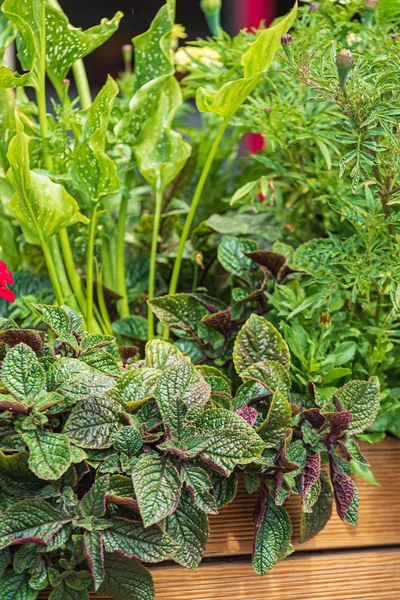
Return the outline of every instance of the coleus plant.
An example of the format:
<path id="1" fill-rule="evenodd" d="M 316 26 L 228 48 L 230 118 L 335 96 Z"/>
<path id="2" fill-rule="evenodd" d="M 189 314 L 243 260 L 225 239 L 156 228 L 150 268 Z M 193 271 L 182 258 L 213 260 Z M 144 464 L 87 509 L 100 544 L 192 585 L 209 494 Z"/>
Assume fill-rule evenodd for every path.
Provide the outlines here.
<path id="1" fill-rule="evenodd" d="M 248 493 L 260 492 L 255 538 L 254 569 L 262 575 L 291 551 L 291 522 L 283 503 L 290 494 L 303 496 L 302 539 L 313 537 L 326 523 L 332 510 L 332 489 L 320 463 L 327 459 L 338 513 L 345 522 L 357 523 L 358 495 L 347 464 L 349 459 L 365 464 L 354 437 L 373 421 L 379 407 L 379 386 L 376 379 L 350 382 L 325 399 L 312 384 L 307 398 L 290 395 L 289 350 L 280 333 L 264 318 L 253 314 L 236 337 L 233 354 L 235 368 L 242 382 L 234 396 L 227 374 L 213 366 L 195 365 L 176 346 L 156 338 L 146 344 L 143 359 L 135 346 L 116 347 L 112 336 L 85 332 L 82 318 L 67 306 L 36 305 L 50 334 L 20 328 L 9 318 L 0 322 L 1 368 L 0 413 L 0 517 L 1 597 L 35 598 L 45 587 L 52 586 L 51 599 L 85 600 L 90 589 L 123 600 L 149 600 L 155 596 L 151 576 L 142 563 L 153 563 L 169 558 L 194 570 L 204 554 L 208 533 L 208 517 L 230 502 L 236 494 L 238 474 L 243 472 Z"/>

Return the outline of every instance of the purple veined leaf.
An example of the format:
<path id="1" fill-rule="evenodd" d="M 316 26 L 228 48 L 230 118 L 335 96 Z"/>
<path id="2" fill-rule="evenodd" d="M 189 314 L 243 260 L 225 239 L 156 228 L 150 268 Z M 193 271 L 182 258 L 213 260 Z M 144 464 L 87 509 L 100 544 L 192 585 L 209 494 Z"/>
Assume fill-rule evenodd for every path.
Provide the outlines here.
<path id="1" fill-rule="evenodd" d="M 321 414 L 320 409 L 314 408 L 306 410 L 303 413 L 304 416 L 315 429 L 321 429 L 324 425 L 326 421 L 325 417 Z"/>
<path id="2" fill-rule="evenodd" d="M 287 260 L 286 256 L 276 252 L 270 250 L 264 251 L 257 250 L 252 252 L 243 252 L 246 256 L 256 263 L 270 271 L 274 277 L 277 277 L 281 269 L 285 264 Z"/>
<path id="3" fill-rule="evenodd" d="M 253 407 L 247 406 L 249 405 L 245 403 L 240 409 L 234 411 L 234 414 L 235 413 L 242 417 L 250 426 L 251 427 L 253 427 L 256 421 L 258 415 L 258 411 Z"/>
<path id="4" fill-rule="evenodd" d="M 344 520 L 347 512 L 351 505 L 354 493 L 354 489 L 353 482 L 348 474 L 340 470 L 334 456 L 330 454 L 330 472 L 337 512 L 340 518 Z"/>
<path id="5" fill-rule="evenodd" d="M 209 327 L 215 329 L 224 335 L 225 338 L 230 339 L 233 334 L 234 326 L 232 318 L 232 313 L 231 306 L 225 310 L 214 313 L 208 316 L 203 317 L 202 322 Z"/>
<path id="6" fill-rule="evenodd" d="M 339 412 L 329 412 L 323 413 L 323 415 L 329 423 L 330 427 L 329 437 L 336 437 L 341 436 L 343 432 L 347 430 L 349 426 L 352 419 L 352 414 L 344 410 Z"/>
<path id="7" fill-rule="evenodd" d="M 321 471 L 321 457 L 319 453 L 317 453 L 312 455 L 308 453 L 305 467 L 302 476 L 302 494 L 305 494 L 312 485 L 319 479 Z"/>
<path id="8" fill-rule="evenodd" d="M 102 583 L 105 575 L 104 560 L 104 546 L 102 534 L 96 531 L 85 531 L 83 538 L 83 548 L 85 556 L 88 562 L 89 568 L 93 579 L 95 592 L 97 591 Z"/>

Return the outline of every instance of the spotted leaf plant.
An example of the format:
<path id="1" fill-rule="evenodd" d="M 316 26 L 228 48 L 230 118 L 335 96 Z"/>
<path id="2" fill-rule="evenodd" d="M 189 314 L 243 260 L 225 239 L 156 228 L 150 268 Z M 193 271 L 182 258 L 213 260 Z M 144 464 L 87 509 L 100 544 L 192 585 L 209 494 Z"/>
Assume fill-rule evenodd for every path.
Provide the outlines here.
<path id="1" fill-rule="evenodd" d="M 292 524 L 283 502 L 294 493 L 302 497 L 302 536 L 305 541 L 320 531 L 330 517 L 334 496 L 339 516 L 348 523 L 357 524 L 358 492 L 349 474 L 348 459 L 367 465 L 354 438 L 373 421 L 379 406 L 379 387 L 376 379 L 350 382 L 326 399 L 311 385 L 308 399 L 290 395 L 290 353 L 280 333 L 265 319 L 254 314 L 239 331 L 233 350 L 234 365 L 242 382 L 234 395 L 227 374 L 213 366 L 196 365 L 172 343 L 156 339 L 147 342 L 142 358 L 134 346 L 116 347 L 114 337 L 85 331 L 82 318 L 67 306 L 35 305 L 48 332 L 21 329 L 10 318 L 0 321 L 0 489 L 0 555 L 1 559 L 0 596 L 35 599 L 43 588 L 52 588 L 50 599 L 87 600 L 90 590 L 122 600 L 149 600 L 155 597 L 151 575 L 144 565 L 169 559 L 194 570 L 204 555 L 209 530 L 208 519 L 235 497 L 239 475 L 243 479 L 249 493 L 260 493 L 255 535 L 254 569 L 262 575 L 291 551 Z M 328 460 L 329 474 L 320 466 Z"/>

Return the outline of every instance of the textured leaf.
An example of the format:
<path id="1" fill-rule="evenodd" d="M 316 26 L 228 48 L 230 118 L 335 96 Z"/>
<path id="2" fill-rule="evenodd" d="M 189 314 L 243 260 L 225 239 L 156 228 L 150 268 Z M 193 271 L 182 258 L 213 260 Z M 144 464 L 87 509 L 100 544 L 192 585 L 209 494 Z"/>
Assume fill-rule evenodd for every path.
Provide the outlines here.
<path id="1" fill-rule="evenodd" d="M 99 594 L 110 595 L 119 600 L 154 600 L 154 586 L 151 575 L 145 567 L 135 561 L 116 554 L 105 553 L 105 567 L 106 573 L 104 582 L 98 591 Z"/>
<path id="2" fill-rule="evenodd" d="M 213 409 L 205 412 L 197 423 L 198 427 L 209 435 L 209 440 L 201 454 L 200 458 L 223 475 L 228 476 L 237 464 L 248 464 L 261 454 L 265 446 L 265 444 L 252 428 L 248 425 L 246 421 L 239 416 L 223 409 Z"/>
<path id="3" fill-rule="evenodd" d="M 124 374 L 117 384 L 122 401 L 126 403 L 131 408 L 135 408 L 139 406 L 144 402 L 154 396 L 156 388 L 161 372 L 159 369 L 145 367 L 140 369 L 134 369 Z"/>
<path id="4" fill-rule="evenodd" d="M 380 401 L 380 392 L 379 381 L 377 377 L 372 377 L 367 381 L 352 381 L 346 384 L 335 392 L 335 395 L 343 405 L 345 410 L 352 414 L 352 418 L 348 430 L 352 434 L 363 432 L 368 426 L 372 424 L 376 417 L 379 409 Z"/>
<path id="5" fill-rule="evenodd" d="M 109 345 L 115 342 L 114 336 L 106 335 L 95 333 L 89 333 L 84 336 L 81 343 L 81 347 L 83 351 L 86 351 L 95 348 L 101 348 Z"/>
<path id="6" fill-rule="evenodd" d="M 115 98 L 119 90 L 118 85 L 109 75 L 107 81 L 96 97 L 88 112 L 88 116 L 83 129 L 83 142 L 72 152 L 70 172 L 75 187 L 80 190 L 87 200 L 96 202 L 103 196 L 117 192 L 119 188 L 119 181 L 117 175 L 116 165 L 110 156 L 105 152 L 106 134 Z"/>
<path id="7" fill-rule="evenodd" d="M 24 440 L 28 447 L 30 452 L 29 457 L 29 467 L 39 478 L 49 480 L 57 480 L 66 472 L 71 463 L 70 443 L 67 437 L 59 433 L 51 433 L 47 431 L 37 431 L 25 432 L 23 436 Z"/>
<path id="8" fill-rule="evenodd" d="M 351 505 L 354 493 L 354 488 L 353 483 L 349 474 L 338 469 L 334 466 L 333 459 L 330 461 L 331 471 L 331 478 L 336 506 L 337 512 L 340 517 L 343 521 Z"/>
<path id="9" fill-rule="evenodd" d="M 106 506 L 106 495 L 109 483 L 109 476 L 107 475 L 100 478 L 95 482 L 90 490 L 83 498 L 80 504 L 80 509 L 83 516 L 90 516 L 101 517 L 105 514 Z"/>
<path id="10" fill-rule="evenodd" d="M 135 467 L 132 475 L 135 492 L 139 505 L 140 511 L 145 527 L 155 524 L 173 512 L 176 508 L 180 498 L 182 486 L 178 472 L 168 458 L 148 455 L 143 455 Z"/>
<path id="11" fill-rule="evenodd" d="M 113 442 L 114 447 L 121 452 L 124 452 L 127 456 L 132 456 L 138 453 L 141 449 L 143 444 L 143 440 L 141 435 L 137 427 L 133 426 L 124 426 L 115 436 Z"/>
<path id="12" fill-rule="evenodd" d="M 313 506 L 312 513 L 303 512 L 301 520 L 301 542 L 305 542 L 317 535 L 325 526 L 330 519 L 332 514 L 333 497 L 331 488 L 327 474 L 323 470 L 320 475 L 321 490 L 317 500 Z"/>
<path id="13" fill-rule="evenodd" d="M 236 370 L 239 374 L 246 369 L 255 363 L 266 361 L 274 361 L 288 369 L 290 365 L 290 353 L 287 345 L 278 331 L 267 320 L 262 317 L 252 314 L 239 333 L 235 342 L 233 357 Z"/>
<path id="14" fill-rule="evenodd" d="M 147 367 L 162 370 L 167 367 L 178 361 L 185 360 L 184 356 L 173 344 L 157 339 L 153 339 L 146 344 L 145 353 Z"/>
<path id="15" fill-rule="evenodd" d="M 83 538 L 83 548 L 93 579 L 95 592 L 97 591 L 102 583 L 105 575 L 104 566 L 104 548 L 102 534 L 96 531 L 85 531 Z"/>
<path id="16" fill-rule="evenodd" d="M 1 514 L 0 525 L 0 549 L 15 543 L 32 542 L 47 544 L 55 533 L 66 523 L 72 518 L 56 510 L 49 504 L 45 501 L 41 499 L 31 499 L 18 502 L 9 508 Z"/>
<path id="17" fill-rule="evenodd" d="M 232 502 L 235 497 L 237 492 L 238 480 L 236 472 L 232 472 L 229 477 L 223 477 L 217 473 L 213 473 L 213 484 L 212 493 L 215 498 L 217 505 L 218 509 L 220 509 Z"/>
<path id="18" fill-rule="evenodd" d="M 38 232 L 46 239 L 78 220 L 82 220 L 78 205 L 71 195 L 60 185 L 52 181 L 46 176 L 30 170 L 29 147 L 30 138 L 23 132 L 23 126 L 18 117 L 16 117 L 16 134 L 10 143 L 7 156 L 10 163 L 10 168 L 7 175 L 15 190 L 10 206 L 17 218 L 32 236 L 36 236 Z M 40 0 L 34 0 L 35 4 Z"/>
<path id="19" fill-rule="evenodd" d="M 268 413 L 267 417 L 257 430 L 257 431 L 265 442 L 266 447 L 269 448 L 279 445 L 284 438 L 286 430 L 290 427 L 291 421 L 291 407 L 289 401 L 278 391 L 274 393 Z"/>
<path id="20" fill-rule="evenodd" d="M 107 503 L 112 503 L 128 510 L 134 510 L 135 512 L 139 512 L 139 510 L 133 487 L 132 478 L 120 475 L 111 475 L 109 487 L 106 497 Z"/>
<path id="21" fill-rule="evenodd" d="M 115 552 L 129 558 L 135 558 L 143 561 L 147 563 L 152 563 L 162 561 L 172 556 L 179 546 L 174 540 L 164 533 L 162 529 L 156 525 L 145 529 L 141 523 L 122 518 L 113 518 L 111 528 L 105 530 L 103 534 L 104 538 L 105 550 L 108 552 Z"/>
<path id="22" fill-rule="evenodd" d="M 100 24 L 93 27 L 85 31 L 80 28 L 76 28 L 69 24 L 67 17 L 59 7 L 55 8 L 52 4 L 46 3 L 46 69 L 50 76 L 56 78 L 60 83 L 67 75 L 69 70 L 75 62 L 91 53 L 109 39 L 113 33 L 117 30 L 120 19 L 123 16 L 121 12 L 117 12 L 111 20 L 103 19 Z"/>
<path id="23" fill-rule="evenodd" d="M 297 2 L 289 15 L 278 22 L 278 24 L 262 32 L 251 45 L 247 52 L 242 57 L 241 63 L 244 68 L 244 77 L 224 84 L 219 90 L 212 90 L 199 88 L 196 97 L 198 109 L 202 112 L 208 111 L 223 116 L 227 121 L 231 118 L 253 91 L 257 84 L 272 62 L 275 55 L 280 46 L 281 37 L 289 30 L 295 19 L 297 11 Z"/>
<path id="24" fill-rule="evenodd" d="M 2 600 L 34 600 L 37 598 L 38 592 L 29 586 L 29 575 L 25 573 L 19 574 L 12 571 L 9 571 L 0 578 L 0 596 Z"/>
<path id="25" fill-rule="evenodd" d="M 9 548 L 3 548 L 0 552 L 0 577 L 2 576 L 6 569 L 8 565 L 10 557 L 10 552 Z"/>
<path id="26" fill-rule="evenodd" d="M 60 335 L 66 333 L 70 331 L 71 323 L 70 317 L 66 311 L 62 307 L 40 304 L 35 304 L 34 306 L 36 310 L 40 313 L 44 322 L 55 334 Z"/>
<path id="27" fill-rule="evenodd" d="M 114 322 L 112 326 L 113 331 L 116 335 L 120 335 L 134 340 L 140 340 L 144 341 L 147 340 L 148 325 L 146 319 L 138 315 L 133 315 L 120 319 Z"/>
<path id="28" fill-rule="evenodd" d="M 188 495 L 183 494 L 180 502 L 175 512 L 167 517 L 166 526 L 167 533 L 181 546 L 172 558 L 178 563 L 191 569 L 194 570 L 198 567 L 204 554 L 208 536 L 208 519 L 206 514 L 195 505 L 192 502 Z"/>
<path id="29" fill-rule="evenodd" d="M 290 398 L 290 392 L 291 382 L 287 369 L 277 362 L 271 361 L 265 361 L 261 362 L 255 363 L 240 373 L 240 376 L 244 381 L 249 380 L 257 381 L 268 388 L 273 393 L 276 391 L 280 391 L 285 397 Z"/>
<path id="30" fill-rule="evenodd" d="M 64 434 L 68 436 L 71 442 L 80 447 L 87 448 L 109 448 L 112 444 L 114 435 L 122 427 L 121 418 L 119 415 L 120 405 L 110 393 L 108 396 L 90 397 L 80 403 L 72 410 L 64 428 Z"/>
<path id="31" fill-rule="evenodd" d="M 317 501 L 321 492 L 321 482 L 318 478 L 307 490 L 302 497 L 302 508 L 303 512 L 308 513 L 312 513 L 314 505 Z"/>
<path id="32" fill-rule="evenodd" d="M 354 526 L 358 526 L 359 508 L 359 493 L 356 485 L 353 481 L 353 495 L 351 503 L 344 517 L 344 522 Z"/>
<path id="33" fill-rule="evenodd" d="M 29 402 L 43 387 L 45 383 L 45 374 L 34 352 L 25 344 L 19 344 L 8 351 L 2 365 L 1 378 L 8 391 L 21 401 Z"/>
<path id="34" fill-rule="evenodd" d="M 33 497 L 41 492 L 46 483 L 34 476 L 28 466 L 29 452 L 20 452 L 16 454 L 6 455 L 0 452 L 0 486 L 4 491 L 18 497 Z"/>
<path id="35" fill-rule="evenodd" d="M 7 329 L 0 332 L 0 342 L 8 345 L 12 347 L 20 343 L 23 343 L 27 345 L 35 352 L 42 350 L 43 345 L 43 341 L 39 333 L 35 331 L 26 329 Z"/>
<path id="36" fill-rule="evenodd" d="M 216 500 L 211 494 L 210 490 L 212 486 L 212 480 L 210 475 L 203 469 L 201 467 L 193 466 L 184 463 L 182 466 L 182 471 L 181 473 L 182 481 L 186 486 L 195 504 L 204 512 L 210 514 L 217 514 L 218 510 Z"/>
<path id="37" fill-rule="evenodd" d="M 84 353 L 80 358 L 81 361 L 99 371 L 107 375 L 115 377 L 120 377 L 120 369 L 117 361 L 112 354 L 102 349 L 93 349 Z"/>
<path id="38" fill-rule="evenodd" d="M 218 259 L 225 270 L 234 275 L 242 277 L 246 276 L 246 270 L 252 269 L 256 268 L 253 261 L 247 257 L 245 253 L 256 250 L 257 246 L 252 240 L 243 239 L 229 236 L 224 236 L 218 246 Z"/>
<path id="39" fill-rule="evenodd" d="M 314 454 L 308 454 L 305 467 L 302 474 L 302 494 L 306 493 L 309 488 L 319 479 L 321 471 L 321 457 L 319 453 Z"/>
<path id="40" fill-rule="evenodd" d="M 253 558 L 253 567 L 256 573 L 260 575 L 265 575 L 276 563 L 279 559 L 282 553 L 285 552 L 289 545 L 292 533 L 292 527 L 290 518 L 286 510 L 283 506 L 276 506 L 271 496 L 266 494 L 261 504 L 259 513 L 256 524 L 255 535 Z"/>

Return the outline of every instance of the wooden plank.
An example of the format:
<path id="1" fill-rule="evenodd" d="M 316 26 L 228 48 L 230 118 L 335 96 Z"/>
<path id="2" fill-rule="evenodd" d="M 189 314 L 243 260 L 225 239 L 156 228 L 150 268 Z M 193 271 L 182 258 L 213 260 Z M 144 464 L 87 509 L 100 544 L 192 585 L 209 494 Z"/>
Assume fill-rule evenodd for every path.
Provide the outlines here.
<path id="1" fill-rule="evenodd" d="M 156 591 L 156 600 L 219 600 L 223 598 L 231 600 L 339 600 L 398 600 L 400 596 L 400 549 L 388 549 L 386 550 L 373 550 L 299 554 L 289 558 L 276 565 L 268 575 L 262 578 L 254 573 L 249 561 L 231 562 L 212 562 L 202 566 L 194 573 L 178 567 L 155 568 L 152 570 Z"/>
<path id="2" fill-rule="evenodd" d="M 298 544 L 301 511 L 299 497 L 291 497 L 286 505 L 292 517 L 296 550 L 327 549 L 349 548 L 397 545 L 400 541 L 400 512 L 396 508 L 400 494 L 400 439 L 389 438 L 376 445 L 362 444 L 362 451 L 371 464 L 372 470 L 382 487 L 377 487 L 358 479 L 357 481 L 360 491 L 360 516 L 358 528 L 344 524 L 335 513 L 325 529 L 315 538 L 304 544 Z M 253 539 L 253 513 L 257 498 L 257 494 L 249 496 L 241 484 L 237 496 L 233 502 L 222 510 L 220 514 L 210 519 L 210 534 L 206 556 L 213 557 L 251 554 Z"/>

